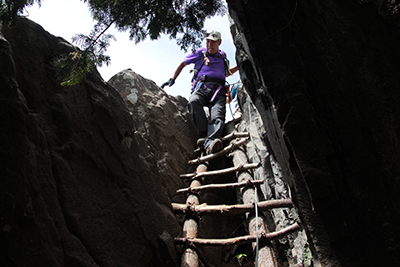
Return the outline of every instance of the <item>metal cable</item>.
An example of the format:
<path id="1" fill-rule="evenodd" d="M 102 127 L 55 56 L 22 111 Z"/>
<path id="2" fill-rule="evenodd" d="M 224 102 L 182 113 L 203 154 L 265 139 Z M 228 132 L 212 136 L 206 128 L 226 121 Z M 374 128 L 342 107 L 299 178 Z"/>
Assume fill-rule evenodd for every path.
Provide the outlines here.
<path id="1" fill-rule="evenodd" d="M 254 190 L 255 194 L 254 199 L 255 197 L 255 209 L 256 229 L 256 252 L 255 267 L 258 267 L 258 263 L 259 243 L 259 236 L 258 231 L 259 233 L 258 224 L 258 199 L 257 188 L 255 185 Z M 249 136 L 251 140 L 252 146 L 252 160 L 254 163 L 255 157 L 255 148 L 253 138 L 251 137 L 250 130 L 249 132 Z M 252 118 L 250 108 L 250 101 L 251 99 L 249 95 L 248 103 L 248 107 L 250 124 L 249 129 L 252 125 Z M 253 180 L 255 180 L 255 175 L 253 170 Z"/>

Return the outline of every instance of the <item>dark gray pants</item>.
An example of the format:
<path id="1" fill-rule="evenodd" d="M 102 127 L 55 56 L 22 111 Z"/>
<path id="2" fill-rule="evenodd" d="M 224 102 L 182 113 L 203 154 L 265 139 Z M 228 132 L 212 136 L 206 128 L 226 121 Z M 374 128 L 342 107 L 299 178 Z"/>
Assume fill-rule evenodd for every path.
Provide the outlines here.
<path id="1" fill-rule="evenodd" d="M 199 137 L 202 138 L 207 137 L 203 147 L 207 148 L 211 144 L 213 140 L 217 138 L 221 138 L 223 134 L 223 128 L 225 123 L 226 101 L 226 88 L 224 85 L 219 91 L 212 102 L 210 102 L 218 86 L 219 85 L 215 85 L 211 88 L 206 88 L 210 85 L 203 86 L 196 91 L 192 93 L 189 99 L 188 107 L 191 114 L 194 122 L 198 130 Z M 206 105 L 209 109 L 210 116 L 208 121 L 204 109 Z"/>

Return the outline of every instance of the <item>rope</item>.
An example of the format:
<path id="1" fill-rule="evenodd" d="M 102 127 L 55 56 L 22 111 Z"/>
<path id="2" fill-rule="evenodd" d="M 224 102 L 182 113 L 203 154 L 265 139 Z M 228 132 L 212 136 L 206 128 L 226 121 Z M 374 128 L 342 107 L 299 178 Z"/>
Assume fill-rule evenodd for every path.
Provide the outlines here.
<path id="1" fill-rule="evenodd" d="M 254 187 L 255 197 L 254 195 L 255 203 L 255 208 L 256 228 L 256 254 L 255 267 L 258 267 L 258 263 L 259 245 L 259 236 L 258 231 L 259 233 L 258 224 L 258 201 L 257 186 Z M 254 162 L 255 156 L 255 150 L 254 141 L 250 134 L 249 133 L 250 140 L 251 138 L 252 148 L 252 156 Z M 249 95 L 248 104 L 249 118 L 250 122 L 250 126 L 248 127 L 251 127 L 252 123 L 252 118 L 250 108 L 250 101 L 251 99 Z M 253 180 L 255 180 L 255 175 L 253 170 Z"/>

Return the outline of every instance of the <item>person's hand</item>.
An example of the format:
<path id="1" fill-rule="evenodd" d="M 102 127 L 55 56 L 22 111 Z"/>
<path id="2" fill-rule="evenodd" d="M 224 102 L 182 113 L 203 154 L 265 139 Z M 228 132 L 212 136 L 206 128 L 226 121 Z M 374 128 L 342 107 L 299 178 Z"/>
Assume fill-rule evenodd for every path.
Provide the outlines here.
<path id="1" fill-rule="evenodd" d="M 176 81 L 172 78 L 171 77 L 168 81 L 161 85 L 162 90 L 167 84 L 170 88 L 175 82 Z"/>

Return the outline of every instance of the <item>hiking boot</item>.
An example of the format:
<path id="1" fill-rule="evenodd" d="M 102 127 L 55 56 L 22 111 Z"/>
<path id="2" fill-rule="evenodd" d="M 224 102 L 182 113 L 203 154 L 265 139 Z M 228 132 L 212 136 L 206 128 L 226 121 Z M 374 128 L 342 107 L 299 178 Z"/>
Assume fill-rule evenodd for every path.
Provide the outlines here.
<path id="1" fill-rule="evenodd" d="M 197 146 L 200 148 L 204 147 L 204 145 L 206 138 L 199 138 L 197 141 Z"/>
<path id="2" fill-rule="evenodd" d="M 209 154 L 214 154 L 222 150 L 223 148 L 223 144 L 221 140 L 220 139 L 216 139 L 207 147 L 206 152 L 207 156 Z"/>

